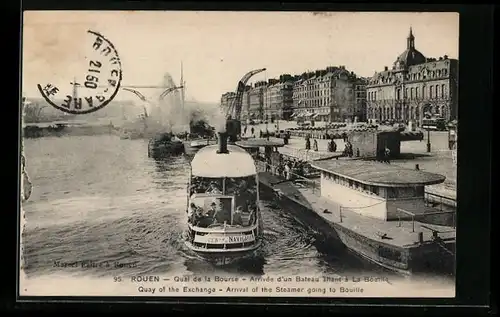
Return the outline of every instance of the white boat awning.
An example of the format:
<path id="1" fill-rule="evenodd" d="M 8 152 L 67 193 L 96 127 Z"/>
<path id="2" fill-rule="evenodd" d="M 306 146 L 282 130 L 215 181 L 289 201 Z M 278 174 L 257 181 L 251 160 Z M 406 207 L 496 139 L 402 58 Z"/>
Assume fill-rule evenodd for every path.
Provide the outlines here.
<path id="1" fill-rule="evenodd" d="M 218 145 L 212 145 L 201 148 L 195 155 L 191 162 L 191 172 L 193 176 L 211 178 L 234 177 L 245 177 L 257 174 L 255 163 L 251 155 L 246 151 L 238 146 L 232 145 L 227 145 L 228 153 L 226 154 L 217 154 Z"/>

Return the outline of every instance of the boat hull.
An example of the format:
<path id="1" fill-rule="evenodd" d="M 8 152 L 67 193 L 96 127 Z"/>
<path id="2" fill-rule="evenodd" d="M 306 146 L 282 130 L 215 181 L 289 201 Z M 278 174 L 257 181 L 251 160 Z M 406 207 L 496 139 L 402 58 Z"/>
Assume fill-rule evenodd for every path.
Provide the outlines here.
<path id="1" fill-rule="evenodd" d="M 236 262 L 257 256 L 257 253 L 262 244 L 262 240 L 257 240 L 257 242 L 251 246 L 243 248 L 233 249 L 229 250 L 219 249 L 207 249 L 194 246 L 190 241 L 185 241 L 186 247 L 191 251 L 198 257 L 211 263 L 218 265 L 226 265 L 233 264 Z"/>
<path id="2" fill-rule="evenodd" d="M 194 140 L 186 141 L 182 142 L 184 143 L 185 154 L 189 156 L 193 156 L 202 148 L 208 145 L 213 145 L 215 141 L 208 141 L 204 139 L 199 139 L 201 140 Z"/>
<path id="3" fill-rule="evenodd" d="M 184 154 L 185 152 L 183 144 L 179 142 L 180 143 L 171 143 L 167 145 L 163 145 L 155 146 L 149 145 L 148 152 L 149 157 L 155 158 L 159 158 L 169 156 L 176 156 Z"/>

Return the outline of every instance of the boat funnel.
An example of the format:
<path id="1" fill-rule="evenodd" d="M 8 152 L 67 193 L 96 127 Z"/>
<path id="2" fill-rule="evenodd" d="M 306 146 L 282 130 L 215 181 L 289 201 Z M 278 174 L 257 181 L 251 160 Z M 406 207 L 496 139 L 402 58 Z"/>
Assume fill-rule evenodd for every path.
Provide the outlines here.
<path id="1" fill-rule="evenodd" d="M 226 154 L 228 153 L 227 146 L 227 140 L 228 136 L 226 132 L 218 132 L 218 140 L 219 148 L 217 152 L 219 154 Z"/>

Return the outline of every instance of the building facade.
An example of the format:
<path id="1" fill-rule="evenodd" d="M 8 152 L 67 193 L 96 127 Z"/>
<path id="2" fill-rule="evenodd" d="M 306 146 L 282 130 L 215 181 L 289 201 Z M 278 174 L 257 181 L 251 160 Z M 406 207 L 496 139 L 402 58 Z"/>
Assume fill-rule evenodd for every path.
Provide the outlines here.
<path id="1" fill-rule="evenodd" d="M 354 83 L 354 91 L 355 97 L 354 95 L 355 100 L 354 105 L 354 115 L 356 119 L 363 122 L 367 120 L 367 116 L 366 113 L 367 109 L 366 105 L 366 94 L 368 79 L 359 76 Z"/>
<path id="2" fill-rule="evenodd" d="M 366 88 L 367 100 L 367 120 L 372 121 L 385 122 L 385 121 L 406 123 L 412 121 L 418 126 L 422 126 L 422 120 L 426 118 L 441 118 L 447 121 L 456 119 L 458 108 L 458 59 L 449 59 L 446 55 L 437 59 L 433 58 L 427 58 L 415 48 L 415 38 L 410 27 L 410 33 L 407 39 L 407 48 L 396 60 L 390 70 L 386 65 L 383 71 L 377 72 L 370 79 Z"/>
<path id="3" fill-rule="evenodd" d="M 294 112 L 292 117 L 297 118 L 312 119 L 318 121 L 329 121 L 333 122 L 344 121 L 355 121 L 360 119 L 359 117 L 364 111 L 362 98 L 364 94 L 360 93 L 366 88 L 363 81 L 352 72 L 347 71 L 344 65 L 339 67 L 328 67 L 324 70 L 302 74 L 293 85 L 293 106 Z M 361 92 L 356 94 L 357 91 Z"/>
<path id="4" fill-rule="evenodd" d="M 268 82 L 260 81 L 254 84 L 252 88 L 249 89 L 247 93 L 248 95 L 248 118 L 255 119 L 264 119 L 264 92 Z"/>
<path id="5" fill-rule="evenodd" d="M 282 75 L 279 80 L 275 79 L 269 79 L 264 91 L 264 119 L 269 120 L 280 119 L 284 119 L 288 120 L 291 116 L 293 103 L 293 83 L 291 75 Z"/>
<path id="6" fill-rule="evenodd" d="M 266 82 L 261 81 L 247 87 L 243 95 L 242 106 L 242 119 L 257 119 L 266 120 L 279 119 L 290 120 L 290 119 L 323 121 L 328 122 L 361 121 L 366 119 L 366 91 L 367 79 L 356 76 L 353 72 L 349 72 L 343 65 L 339 67 L 328 67 L 324 70 L 318 70 L 314 72 L 306 72 L 299 76 L 294 76 L 287 74 L 281 75 L 279 79 L 270 79 Z M 221 99 L 221 105 L 229 104 L 237 96 L 231 92 L 223 95 Z"/>

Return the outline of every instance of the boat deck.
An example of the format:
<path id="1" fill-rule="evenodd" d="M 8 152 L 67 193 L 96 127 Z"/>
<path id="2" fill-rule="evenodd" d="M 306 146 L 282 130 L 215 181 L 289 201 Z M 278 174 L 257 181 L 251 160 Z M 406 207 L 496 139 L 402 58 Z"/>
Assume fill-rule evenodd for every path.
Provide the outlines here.
<path id="1" fill-rule="evenodd" d="M 412 232 L 412 221 L 407 221 L 401 220 L 401 226 L 399 226 L 399 221 L 385 221 L 367 217 L 350 210 L 342 209 L 342 221 L 340 221 L 340 205 L 319 195 L 319 188 L 313 191 L 311 188 L 302 188 L 267 172 L 261 172 L 259 175 L 259 180 L 266 185 L 273 187 L 279 194 L 284 195 L 308 208 L 330 223 L 335 223 L 345 228 L 371 239 L 379 241 L 392 246 L 401 247 L 409 247 L 418 245 L 418 232 L 423 232 L 423 243 L 433 241 L 433 234 L 430 228 L 439 232 L 439 237 L 444 240 L 455 239 L 456 232 L 454 228 L 446 226 L 433 225 L 416 221 L 414 223 L 415 230 Z M 328 213 L 323 212 L 328 209 Z"/>

